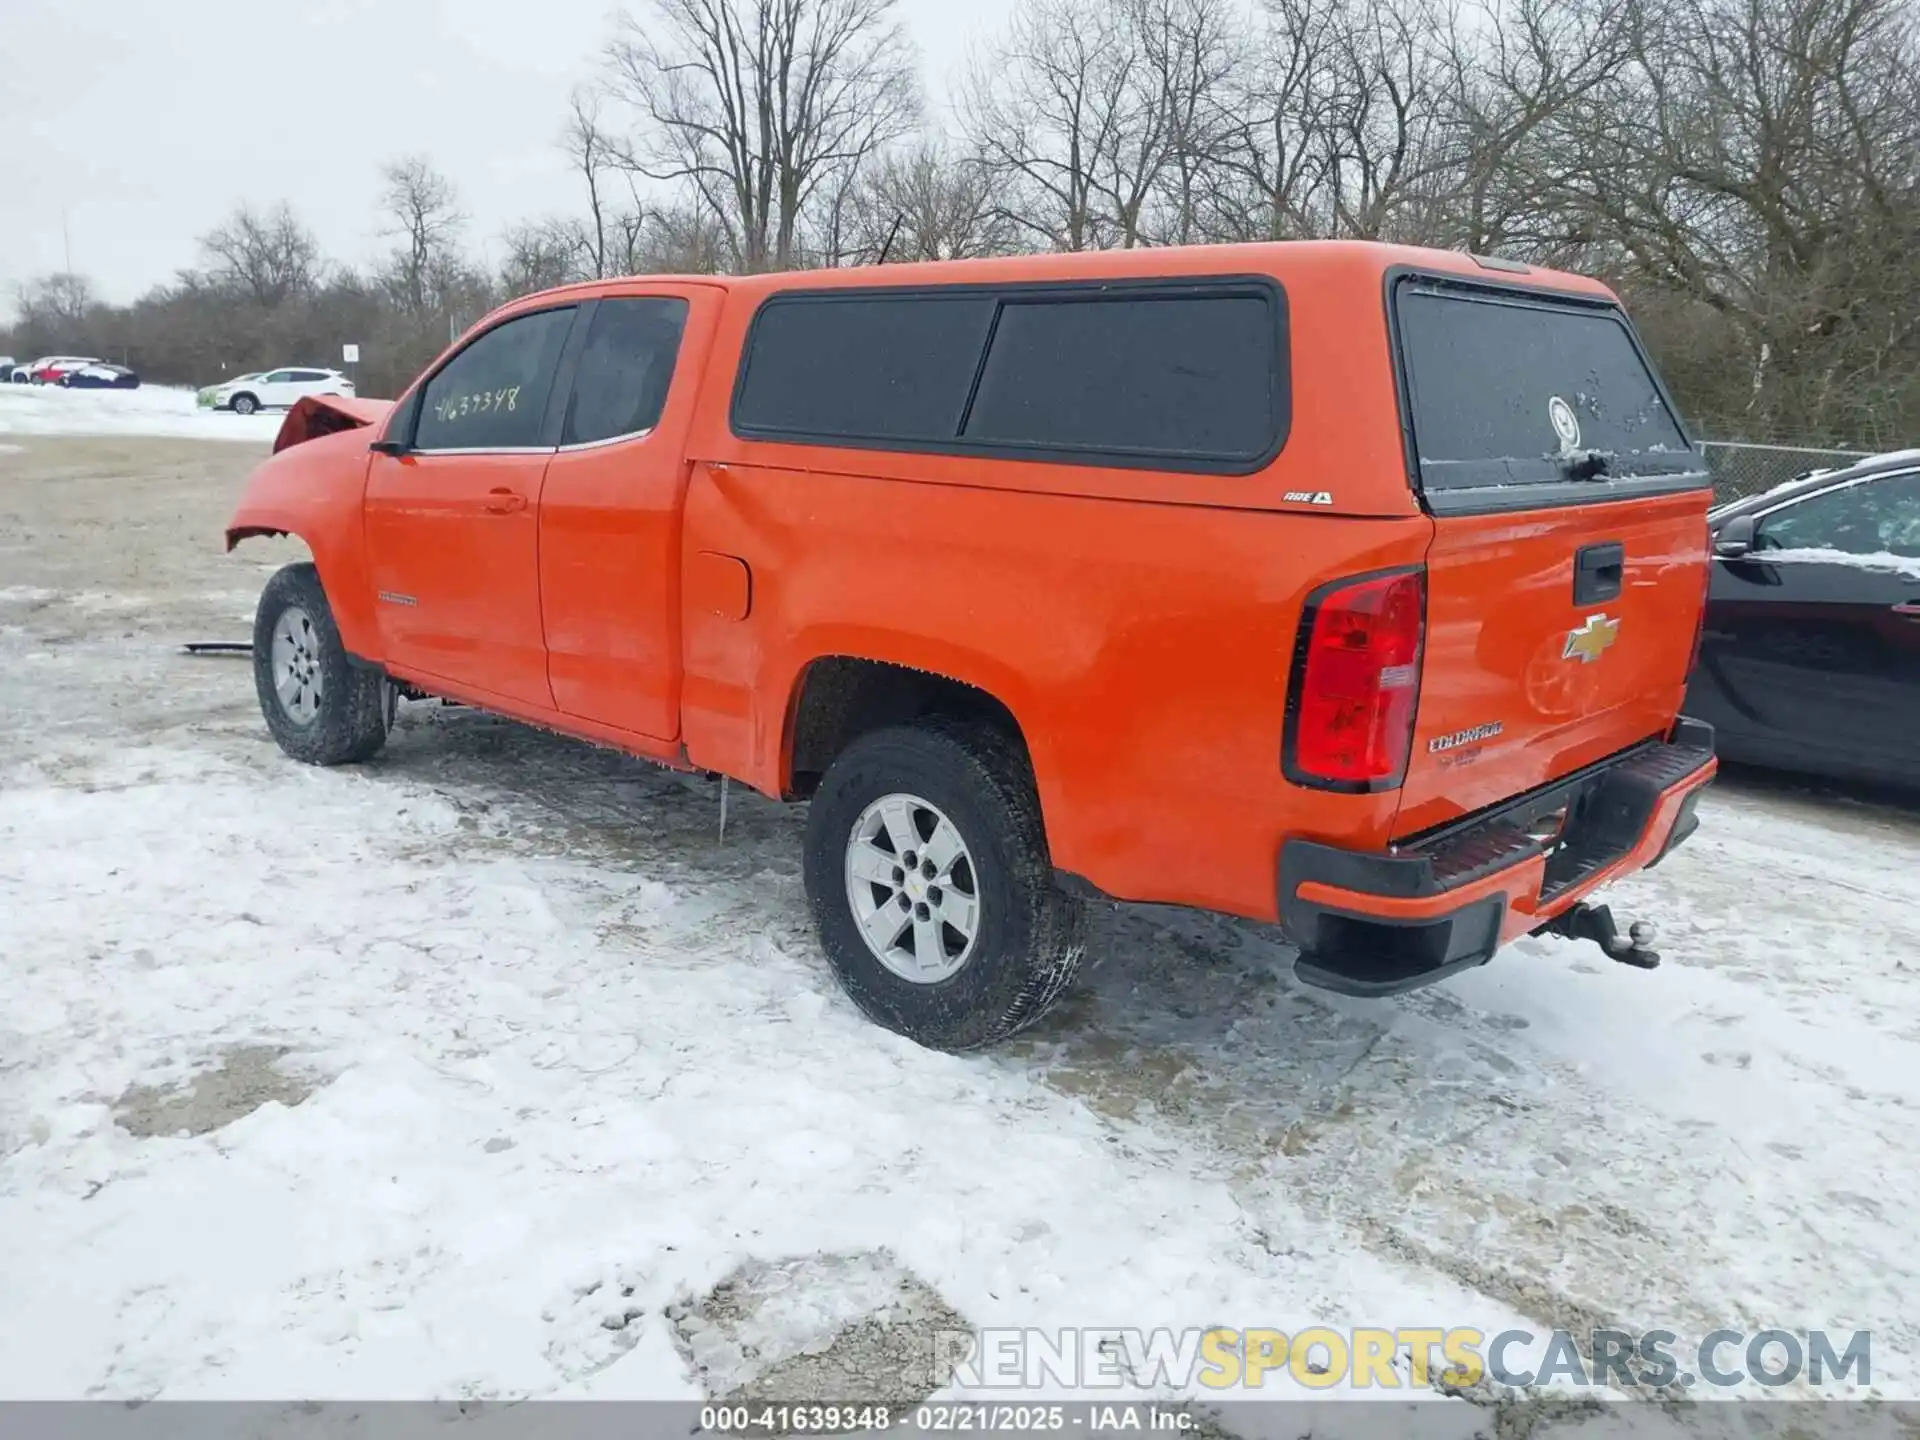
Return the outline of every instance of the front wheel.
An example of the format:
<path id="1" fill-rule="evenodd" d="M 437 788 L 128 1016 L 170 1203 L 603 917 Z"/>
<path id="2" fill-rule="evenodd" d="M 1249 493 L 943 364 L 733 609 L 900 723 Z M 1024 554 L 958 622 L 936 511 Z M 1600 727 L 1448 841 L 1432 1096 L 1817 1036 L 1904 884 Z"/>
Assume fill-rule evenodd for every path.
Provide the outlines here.
<path id="1" fill-rule="evenodd" d="M 870 1019 L 929 1048 L 954 1051 L 985 1047 L 1009 1037 L 1038 1019 L 1072 981 L 1084 954 L 1082 908 L 1055 884 L 1030 767 L 1020 747 L 993 729 L 936 723 L 877 731 L 854 742 L 829 768 L 811 805 L 805 847 L 805 886 L 824 950 L 841 986 Z"/>
<path id="2" fill-rule="evenodd" d="M 242 394 L 234 397 L 230 402 L 231 408 L 236 414 L 244 416 L 253 414 L 259 407 L 259 403 L 253 395 Z"/>
<path id="3" fill-rule="evenodd" d="M 283 566 L 266 584 L 256 614 L 252 652 L 257 694 L 268 728 L 281 749 L 297 760 L 314 765 L 333 765 L 368 760 L 384 746 L 393 720 L 395 691 L 383 673 L 352 663 L 344 650 L 316 569 L 310 562 Z"/>

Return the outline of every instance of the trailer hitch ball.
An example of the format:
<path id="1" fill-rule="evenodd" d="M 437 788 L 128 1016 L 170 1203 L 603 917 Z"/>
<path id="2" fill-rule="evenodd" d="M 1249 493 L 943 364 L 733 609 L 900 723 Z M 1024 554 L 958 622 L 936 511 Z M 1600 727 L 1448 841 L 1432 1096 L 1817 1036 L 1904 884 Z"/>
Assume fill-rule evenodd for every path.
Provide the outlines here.
<path id="1" fill-rule="evenodd" d="M 1547 931 L 1567 938 L 1589 940 L 1596 944 L 1613 960 L 1642 969 L 1654 969 L 1660 964 L 1660 956 L 1651 946 L 1656 937 L 1655 927 L 1648 922 L 1640 921 L 1630 924 L 1626 936 L 1621 936 L 1608 906 L 1579 902 L 1548 923 Z"/>

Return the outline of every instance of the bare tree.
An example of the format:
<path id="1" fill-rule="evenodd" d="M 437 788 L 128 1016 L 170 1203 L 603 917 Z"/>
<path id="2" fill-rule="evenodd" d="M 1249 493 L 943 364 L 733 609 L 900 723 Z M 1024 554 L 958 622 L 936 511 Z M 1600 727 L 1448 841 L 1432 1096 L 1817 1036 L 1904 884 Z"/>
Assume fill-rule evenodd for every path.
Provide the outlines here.
<path id="1" fill-rule="evenodd" d="M 608 235 L 608 274 L 624 275 L 647 273 L 656 268 L 642 258 L 647 254 L 645 239 L 651 224 L 659 217 L 640 206 L 636 197 L 632 207 L 619 209 L 613 214 Z"/>
<path id="2" fill-rule="evenodd" d="M 1131 0 L 1130 10 L 1144 60 L 1148 103 L 1141 111 L 1159 115 L 1165 129 L 1166 162 L 1159 177 L 1157 239 L 1182 245 L 1203 238 L 1201 208 L 1213 175 L 1221 163 L 1235 122 L 1232 111 L 1235 83 L 1250 63 L 1249 42 L 1238 7 L 1227 0 Z"/>
<path id="3" fill-rule="evenodd" d="M 1514 252 L 1548 263 L 1578 266 L 1596 259 L 1597 233 L 1568 188 L 1568 176 L 1577 166 L 1588 136 L 1610 124 L 1606 112 L 1624 97 L 1619 81 L 1631 58 L 1632 0 L 1488 0 L 1470 30 L 1455 30 L 1447 55 L 1451 94 L 1448 117 L 1458 169 L 1451 188 L 1451 219 L 1444 239 L 1477 253 Z"/>
<path id="4" fill-rule="evenodd" d="M 1620 258 L 1632 284 L 1716 313 L 1730 347 L 1707 352 L 1688 379 L 1715 412 L 1735 417 L 1749 431 L 1784 430 L 1837 440 L 1893 439 L 1912 387 L 1885 382 L 1920 363 L 1920 275 L 1913 262 L 1912 237 L 1920 232 L 1920 51 L 1912 9 L 1898 0 L 1633 0 L 1629 13 L 1630 60 L 1586 129 L 1568 181 L 1568 204 Z"/>
<path id="5" fill-rule="evenodd" d="M 587 209 L 583 220 L 563 227 L 548 221 L 546 240 L 563 233 L 578 256 L 572 267 L 581 278 L 599 278 L 643 272 L 643 238 L 648 228 L 648 207 L 642 203 L 634 183 L 635 171 L 625 161 L 626 149 L 604 119 L 602 90 L 580 85 L 570 97 L 570 115 L 559 144 L 582 182 Z"/>
<path id="6" fill-rule="evenodd" d="M 1117 9 L 1104 0 L 1023 0 L 1004 35 L 973 57 L 960 99 L 963 124 L 977 161 L 994 180 L 1001 214 L 1033 243 L 1068 252 L 1102 247 L 1110 230 L 1103 205 L 1113 185 L 1109 157 L 1117 151 L 1130 124 L 1128 92 L 1139 60 Z"/>
<path id="7" fill-rule="evenodd" d="M 510 228 L 500 237 L 506 253 L 500 268 L 499 283 L 507 299 L 599 276 L 590 266 L 594 247 L 592 235 L 582 222 L 568 218 L 552 218 L 543 221 L 523 223 Z"/>
<path id="8" fill-rule="evenodd" d="M 57 272 L 26 282 L 16 288 L 16 305 L 19 327 L 22 331 L 63 333 L 74 331 L 85 323 L 98 304 L 91 282 L 85 276 L 69 272 Z"/>
<path id="9" fill-rule="evenodd" d="M 1328 135 L 1338 94 L 1335 57 L 1343 36 L 1345 11 L 1343 0 L 1268 0 L 1248 62 L 1229 82 L 1228 108 L 1231 119 L 1219 138 L 1219 163 L 1212 173 L 1206 204 L 1207 227 L 1213 239 L 1270 240 L 1319 237 L 1331 229 L 1324 198 L 1332 162 Z"/>
<path id="10" fill-rule="evenodd" d="M 423 157 L 413 156 L 396 161 L 384 167 L 380 207 L 391 223 L 385 234 L 398 237 L 401 243 L 390 262 L 389 275 L 403 304 L 417 315 L 436 308 L 450 287 L 457 264 L 458 244 L 468 218 L 458 208 L 457 193 L 451 182 Z"/>
<path id="11" fill-rule="evenodd" d="M 11 342 L 28 355 L 69 351 L 84 354 L 108 354 L 110 349 L 103 341 L 107 328 L 101 323 L 109 314 L 96 297 L 91 283 L 84 275 L 61 271 L 27 281 L 14 288 L 15 320 Z"/>
<path id="12" fill-rule="evenodd" d="M 654 209 L 635 219 L 633 231 L 622 238 L 632 259 L 627 269 L 634 273 L 712 274 L 724 272 L 730 262 L 736 237 L 723 226 L 704 203 L 695 201 Z"/>
<path id="13" fill-rule="evenodd" d="M 1436 242 L 1459 180 L 1463 135 L 1450 119 L 1459 108 L 1458 32 L 1452 13 L 1437 0 L 1264 0 L 1251 60 L 1230 78 L 1232 122 L 1221 129 L 1219 157 L 1203 202 L 1207 228 L 1220 238 L 1266 239 L 1348 237 Z"/>
<path id="14" fill-rule="evenodd" d="M 733 263 L 749 272 L 792 265 L 809 204 L 851 170 L 912 129 L 921 109 L 912 48 L 892 15 L 895 0 L 653 0 L 646 23 L 627 15 L 607 54 L 613 87 L 638 115 L 641 133 L 622 153 L 623 164 L 652 179 L 687 183 L 725 235 Z"/>
<path id="15" fill-rule="evenodd" d="M 617 223 L 611 213 L 607 182 L 617 163 L 618 153 L 602 122 L 599 95 L 588 87 L 576 87 L 570 99 L 570 116 L 560 144 L 583 181 L 587 204 L 587 220 L 580 234 L 590 273 L 595 278 L 607 277 L 611 258 L 609 232 Z"/>
<path id="16" fill-rule="evenodd" d="M 1432 227 L 1413 215 L 1415 203 L 1434 194 L 1430 182 L 1447 175 L 1449 159 L 1443 125 L 1448 89 L 1446 19 L 1436 0 L 1354 0 L 1333 32 L 1333 89 L 1326 112 L 1326 178 L 1336 234 L 1367 239 L 1435 240 Z"/>
<path id="17" fill-rule="evenodd" d="M 1144 213 L 1172 158 L 1175 144 L 1174 121 L 1160 75 L 1155 71 L 1142 21 L 1146 19 L 1149 0 L 1113 5 L 1111 32 L 1113 36 L 1110 123 L 1105 132 L 1106 143 L 1093 153 L 1092 190 L 1103 213 L 1110 243 L 1129 249 L 1143 239 Z"/>
<path id="18" fill-rule="evenodd" d="M 976 258 L 1011 252 L 1019 239 L 996 203 L 990 175 L 972 160 L 956 158 L 935 142 L 889 156 L 865 172 L 851 199 L 850 256 L 856 263 L 875 263 L 883 257 L 894 262 Z"/>
<path id="19" fill-rule="evenodd" d="M 297 218 L 285 201 L 265 213 L 243 203 L 223 224 L 201 236 L 198 242 L 211 279 L 246 294 L 258 308 L 271 311 L 292 298 L 311 295 L 321 278 L 319 241 Z"/>
<path id="20" fill-rule="evenodd" d="M 975 56 L 962 93 L 962 119 L 976 161 L 992 178 L 1005 216 L 1036 242 L 1068 250 L 1199 239 L 1201 202 L 1231 126 L 1230 82 L 1246 58 L 1245 40 L 1235 0 L 1021 0 L 1005 33 Z"/>

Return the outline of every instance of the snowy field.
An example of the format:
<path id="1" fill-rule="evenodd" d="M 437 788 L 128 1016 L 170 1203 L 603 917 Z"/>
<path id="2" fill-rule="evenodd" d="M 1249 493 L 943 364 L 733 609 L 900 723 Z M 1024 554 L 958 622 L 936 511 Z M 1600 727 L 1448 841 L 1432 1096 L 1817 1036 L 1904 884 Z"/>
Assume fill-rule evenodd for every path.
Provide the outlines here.
<path id="1" fill-rule="evenodd" d="M 1485 969 L 1393 1002 L 1353 1002 L 1297 986 L 1286 948 L 1261 927 L 1205 917 L 1116 911 L 1095 927 L 1093 972 L 1038 1030 L 987 1056 L 937 1056 L 866 1024 L 836 990 L 810 936 L 799 878 L 800 813 L 739 795 L 722 845 L 714 786 L 468 712 L 413 704 L 377 763 L 325 773 L 284 760 L 260 724 L 246 661 L 181 657 L 180 641 L 247 638 L 254 595 L 292 545 L 220 553 L 220 524 L 257 449 L 153 439 L 49 439 L 16 427 L 0 460 L 0 1290 L 0 1398 L 720 1397 L 860 1357 L 878 1316 L 903 1336 L 949 1325 L 1548 1328 L 1871 1330 L 1874 1392 L 1920 1397 L 1920 918 L 1920 817 L 1735 776 L 1714 790 L 1693 843 L 1607 898 L 1660 924 L 1668 964 L 1646 975 L 1561 940 L 1526 941 Z M 1481 1397 L 1433 1400 L 1467 1433 L 1522 1435 Z M 1593 1435 L 1618 1416 L 1549 1419 L 1534 1435 Z M 1659 1434 L 1668 1412 L 1641 1406 L 1631 1433 Z M 1232 1433 L 1299 1433 L 1230 1414 Z M 276 424 L 179 412 L 186 425 Z M 30 408 L 84 399 L 35 391 Z"/>
<path id="2" fill-rule="evenodd" d="M 15 437 L 27 435 L 160 436 L 243 441 L 255 444 L 272 441 L 284 416 L 282 412 L 265 412 L 246 417 L 197 407 L 193 390 L 148 385 L 132 391 L 68 390 L 55 386 L 0 384 L 0 454 L 18 453 Z"/>

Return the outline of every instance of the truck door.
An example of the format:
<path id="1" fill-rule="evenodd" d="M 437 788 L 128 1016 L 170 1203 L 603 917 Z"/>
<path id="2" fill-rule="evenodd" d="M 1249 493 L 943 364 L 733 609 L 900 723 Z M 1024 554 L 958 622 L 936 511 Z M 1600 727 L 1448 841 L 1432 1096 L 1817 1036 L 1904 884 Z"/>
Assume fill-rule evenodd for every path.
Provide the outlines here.
<path id="1" fill-rule="evenodd" d="M 679 621 L 681 510 L 687 475 L 685 447 L 699 377 L 697 361 L 718 310 L 718 289 L 637 281 L 589 303 L 582 317 L 586 337 L 577 357 L 556 453 L 548 466 L 539 513 L 541 602 L 548 670 L 555 706 L 564 713 L 651 737 L 673 740 L 679 733 L 680 670 Z"/>
<path id="2" fill-rule="evenodd" d="M 409 400 L 382 442 L 400 452 L 372 456 L 365 499 L 367 552 L 386 657 L 398 670 L 545 709 L 552 708 L 540 622 L 537 516 L 544 473 L 555 448 L 549 402 L 576 310 L 569 305 L 512 316 L 482 333 L 447 360 Z"/>

